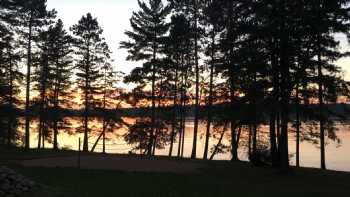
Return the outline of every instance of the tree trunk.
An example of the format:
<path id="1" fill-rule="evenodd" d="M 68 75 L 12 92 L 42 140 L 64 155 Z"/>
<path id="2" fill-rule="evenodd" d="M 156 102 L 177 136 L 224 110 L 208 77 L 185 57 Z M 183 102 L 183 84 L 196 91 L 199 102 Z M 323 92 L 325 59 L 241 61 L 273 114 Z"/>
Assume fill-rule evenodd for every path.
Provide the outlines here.
<path id="1" fill-rule="evenodd" d="M 185 157 L 184 156 L 185 139 L 186 131 L 186 113 L 185 113 L 182 123 L 182 137 L 181 152 L 181 158 Z"/>
<path id="2" fill-rule="evenodd" d="M 276 44 L 274 40 L 275 39 L 271 39 L 270 48 L 271 46 L 271 62 L 273 77 L 272 75 L 273 87 L 273 97 L 270 108 L 271 108 L 270 119 L 270 148 L 270 152 L 272 159 L 272 166 L 276 168 L 279 164 L 279 158 L 277 142 L 276 137 L 278 140 L 280 131 L 279 127 L 279 123 L 278 124 L 276 128 L 276 122 L 279 122 L 279 113 L 279 109 L 275 109 L 276 105 L 278 105 L 278 100 L 280 91 L 279 90 L 279 81 L 278 62 L 278 57 L 276 51 Z"/>
<path id="3" fill-rule="evenodd" d="M 42 150 L 46 149 L 45 148 L 45 132 L 46 134 L 45 129 L 46 126 L 44 126 L 44 131 L 42 135 Z"/>
<path id="4" fill-rule="evenodd" d="M 208 154 L 209 141 L 210 137 L 210 133 L 212 118 L 212 114 L 213 96 L 213 87 L 214 69 L 214 62 L 215 58 L 214 56 L 215 50 L 214 52 L 215 42 L 215 34 L 214 29 L 213 27 L 212 34 L 212 41 L 211 60 L 212 62 L 210 68 L 210 73 L 209 92 L 209 102 L 207 108 L 208 108 L 207 117 L 207 125 L 205 139 L 204 154 L 203 159 L 206 160 L 207 160 Z"/>
<path id="5" fill-rule="evenodd" d="M 252 138 L 252 160 L 253 164 L 257 164 L 258 161 L 259 163 L 258 158 L 258 154 L 257 150 L 258 152 L 257 143 L 257 125 L 258 124 L 254 123 L 252 129 L 253 129 Z"/>
<path id="6" fill-rule="evenodd" d="M 53 149 L 56 151 L 58 151 L 58 120 L 60 115 L 59 114 L 59 96 L 60 84 L 59 77 L 57 77 L 56 80 L 54 90 L 54 106 L 53 131 Z M 56 61 L 56 70 L 55 68 L 56 75 L 59 75 L 59 63 L 57 58 Z"/>
<path id="7" fill-rule="evenodd" d="M 85 103 L 84 120 L 84 133 L 83 146 L 83 150 L 84 152 L 88 152 L 88 124 L 89 108 L 88 99 L 87 80 L 86 82 L 85 99 Z"/>
<path id="8" fill-rule="evenodd" d="M 210 136 L 211 122 L 211 115 L 210 113 L 212 112 L 208 112 L 207 119 L 206 133 L 205 137 L 205 141 L 204 152 L 203 159 L 206 160 L 208 159 L 208 155 L 209 143 Z"/>
<path id="9" fill-rule="evenodd" d="M 288 34 L 286 28 L 286 21 L 284 13 L 285 13 L 285 0 L 280 0 L 281 24 L 280 37 L 281 41 L 280 56 L 281 80 L 281 119 L 281 132 L 279 148 L 280 148 L 280 155 L 281 167 L 284 171 L 289 169 L 289 162 L 288 141 L 288 133 L 289 113 L 290 95 L 289 86 L 290 78 L 289 73 L 290 73 L 289 69 L 288 46 Z"/>
<path id="10" fill-rule="evenodd" d="M 53 141 L 53 149 L 56 151 L 58 151 L 58 121 L 55 119 L 53 123 L 53 138 L 54 136 Z"/>
<path id="11" fill-rule="evenodd" d="M 151 123 L 152 127 L 147 149 L 147 156 L 152 156 L 152 149 L 154 142 L 155 138 L 154 133 L 155 133 L 156 115 L 156 99 L 155 94 L 156 76 L 156 58 L 157 52 L 156 48 L 157 48 L 156 44 L 157 34 L 158 33 L 154 32 L 153 52 L 152 67 L 152 81 L 151 88 L 152 100 L 151 119 Z"/>
<path id="12" fill-rule="evenodd" d="M 106 151 L 106 142 L 105 144 L 106 141 L 106 126 L 104 126 L 105 128 L 103 128 L 103 149 L 102 151 L 105 155 Z M 103 124 L 105 124 L 105 120 L 104 119 Z"/>
<path id="13" fill-rule="evenodd" d="M 14 123 L 13 119 L 14 121 L 13 115 L 9 115 L 8 119 L 7 132 L 7 145 L 8 149 L 11 149 L 12 145 L 12 136 L 13 134 L 12 135 L 13 131 L 12 133 L 13 129 L 13 121 Z M 13 113 L 12 111 L 11 113 Z"/>
<path id="14" fill-rule="evenodd" d="M 172 156 L 173 148 L 175 137 L 175 132 L 177 121 L 177 102 L 178 84 L 178 68 L 176 68 L 175 71 L 175 78 L 174 82 L 175 86 L 174 88 L 173 103 L 173 119 L 172 124 L 171 139 L 169 153 L 169 157 L 171 157 Z"/>
<path id="15" fill-rule="evenodd" d="M 281 121 L 281 128 L 280 153 L 281 165 L 282 169 L 288 169 L 289 167 L 289 160 L 288 141 L 288 123 L 289 121 L 288 112 L 283 112 L 282 110 Z M 289 109 L 285 109 L 283 110 L 287 110 Z"/>
<path id="16" fill-rule="evenodd" d="M 300 167 L 300 111 L 299 92 L 299 84 L 297 84 L 296 91 L 296 167 Z"/>
<path id="17" fill-rule="evenodd" d="M 280 144 L 281 134 L 281 120 L 280 116 L 281 118 L 280 114 L 282 113 L 279 112 L 275 115 L 277 115 L 276 118 L 276 123 L 277 139 L 277 143 L 278 147 L 277 145 L 278 148 Z M 279 148 L 278 151 L 279 153 Z"/>
<path id="18" fill-rule="evenodd" d="M 200 106 L 199 99 L 199 73 L 198 46 L 198 15 L 197 0 L 194 0 L 194 12 L 195 28 L 194 32 L 195 46 L 194 45 L 195 51 L 195 73 L 196 77 L 195 104 L 195 109 L 194 126 L 193 143 L 193 147 L 191 157 L 192 159 L 196 159 L 197 147 L 198 128 L 199 120 L 199 104 Z"/>
<path id="19" fill-rule="evenodd" d="M 40 101 L 39 120 L 40 124 L 39 125 L 38 149 L 40 149 L 40 144 L 42 141 L 42 148 L 44 148 L 45 135 L 46 117 L 45 109 L 46 110 L 45 104 L 46 100 L 46 81 L 47 83 L 46 76 L 48 70 L 47 69 L 47 65 L 48 67 L 46 52 L 47 54 L 46 48 L 44 52 L 45 53 L 43 58 L 45 58 L 44 62 L 42 62 L 41 69 L 42 69 L 40 75 L 40 80 L 39 82 L 41 87 L 40 88 Z"/>
<path id="20" fill-rule="evenodd" d="M 103 133 L 102 131 L 103 137 L 103 152 L 105 155 L 106 151 L 106 143 L 105 145 L 106 137 L 106 129 L 108 125 L 106 125 L 107 120 L 106 119 L 106 115 L 104 114 L 103 119 Z M 103 96 L 103 110 L 104 112 L 105 113 L 106 109 L 107 101 L 106 102 L 107 92 L 107 83 L 106 74 L 107 76 L 106 70 L 104 74 L 105 85 L 103 93 L 104 93 Z"/>
<path id="21" fill-rule="evenodd" d="M 42 142 L 41 144 L 42 136 L 42 132 L 43 134 L 42 130 L 43 126 L 42 127 L 42 123 L 43 125 L 42 120 L 39 120 L 38 136 L 38 142 L 37 149 L 41 149 L 41 146 Z"/>
<path id="22" fill-rule="evenodd" d="M 183 132 L 183 128 L 182 125 L 183 127 L 182 121 L 183 123 L 183 116 L 181 113 L 180 124 L 179 134 L 178 149 L 177 156 L 180 157 L 181 155 L 182 139 Z M 182 109 L 181 110 L 182 112 Z"/>
<path id="23" fill-rule="evenodd" d="M 87 53 L 85 69 L 86 76 L 85 77 L 85 89 L 84 93 L 85 98 L 84 99 L 85 103 L 84 116 L 84 133 L 83 146 L 83 150 L 84 152 L 88 152 L 89 146 L 88 136 L 89 128 L 89 124 L 88 126 L 90 108 L 89 95 L 90 91 L 89 93 L 90 83 L 89 84 L 90 76 L 90 53 L 90 41 L 88 41 L 87 48 Z"/>
<path id="24" fill-rule="evenodd" d="M 186 132 L 186 123 L 187 109 L 186 111 L 187 103 L 187 87 L 189 83 L 188 76 L 188 68 L 186 68 L 183 81 L 184 82 L 183 95 L 182 93 L 183 99 L 183 105 L 182 122 L 182 137 L 181 152 L 181 156 L 183 159 L 184 155 L 185 140 Z M 190 58 L 189 57 L 188 62 L 190 62 Z"/>
<path id="25" fill-rule="evenodd" d="M 181 157 L 182 139 L 184 129 L 183 126 L 183 122 L 185 114 L 184 106 L 185 100 L 184 92 L 185 84 L 185 80 L 184 73 L 182 73 L 181 80 L 181 87 L 180 110 L 180 120 L 179 137 L 178 148 L 178 152 L 177 156 L 180 157 Z"/>
<path id="26" fill-rule="evenodd" d="M 10 51 L 8 51 L 8 55 L 10 59 L 9 60 L 10 65 L 9 72 L 10 76 L 9 77 L 10 87 L 9 85 L 10 91 L 9 104 L 11 112 L 10 113 L 8 118 L 7 139 L 7 143 L 8 149 L 11 149 L 12 145 L 13 129 L 14 115 L 14 107 L 13 103 L 14 97 L 13 93 L 14 93 L 13 81 L 14 81 L 12 60 L 12 56 L 10 53 Z"/>
<path id="27" fill-rule="evenodd" d="M 247 126 L 249 127 L 248 130 L 248 157 L 249 161 L 252 161 L 252 127 L 251 125 Z"/>
<path id="28" fill-rule="evenodd" d="M 272 112 L 270 115 L 270 129 L 269 127 L 270 133 L 270 152 L 272 159 L 272 165 L 273 167 L 277 167 L 278 165 L 277 148 L 276 139 L 276 129 L 275 125 L 276 121 L 276 116 L 275 112 Z"/>
<path id="29" fill-rule="evenodd" d="M 238 139 L 239 137 L 236 130 L 237 129 L 237 125 L 236 123 L 231 121 L 230 126 L 231 124 L 231 157 L 232 155 L 231 161 L 239 161 L 238 154 Z"/>
<path id="30" fill-rule="evenodd" d="M 97 146 L 99 141 L 100 141 L 101 138 L 104 138 L 105 131 L 107 128 L 109 124 L 109 122 L 105 122 L 103 125 L 103 130 L 96 140 L 93 146 L 92 147 L 90 152 L 94 152 Z M 105 142 L 102 143 L 105 145 Z"/>
<path id="31" fill-rule="evenodd" d="M 221 134 L 218 142 L 217 145 L 216 145 L 214 150 L 209 159 L 209 160 L 213 160 L 214 156 L 217 154 L 219 146 L 220 146 L 221 143 L 222 145 L 222 141 L 226 132 L 227 128 L 227 124 L 226 122 L 223 128 L 223 130 Z"/>
<path id="32" fill-rule="evenodd" d="M 59 96 L 58 89 L 58 84 L 56 84 L 54 95 L 54 109 L 53 126 L 53 149 L 56 151 L 58 151 L 58 127 L 59 109 L 58 102 Z M 57 80 L 56 83 L 59 83 Z"/>
<path id="33" fill-rule="evenodd" d="M 326 170 L 325 153 L 325 131 L 324 124 L 325 126 L 324 109 L 324 101 L 323 96 L 324 98 L 323 87 L 323 80 L 322 65 L 321 48 L 320 43 L 320 39 L 318 35 L 318 45 L 319 49 L 318 58 L 318 87 L 319 107 L 319 112 L 320 132 L 320 152 L 321 164 L 321 168 L 322 170 Z"/>
<path id="34" fill-rule="evenodd" d="M 228 61 L 229 69 L 229 76 L 230 96 L 230 111 L 234 111 L 235 94 L 234 81 L 233 58 L 234 60 L 234 29 L 232 19 L 233 21 L 233 1 L 229 1 L 229 5 L 228 14 L 229 18 L 228 25 L 228 36 L 230 47 L 228 57 L 229 55 L 229 63 Z M 235 121 L 234 117 L 231 117 L 231 153 L 232 157 L 231 161 L 239 161 L 237 151 L 238 148 L 236 128 L 233 127 L 236 121 Z"/>
<path id="35" fill-rule="evenodd" d="M 25 149 L 28 150 L 29 150 L 30 146 L 30 108 L 29 110 L 30 104 L 30 90 L 31 74 L 32 54 L 31 50 L 32 44 L 31 46 L 32 38 L 32 25 L 33 15 L 34 14 L 30 13 L 29 25 L 29 29 L 27 55 L 27 65 L 26 84 L 26 91 L 25 110 Z"/>

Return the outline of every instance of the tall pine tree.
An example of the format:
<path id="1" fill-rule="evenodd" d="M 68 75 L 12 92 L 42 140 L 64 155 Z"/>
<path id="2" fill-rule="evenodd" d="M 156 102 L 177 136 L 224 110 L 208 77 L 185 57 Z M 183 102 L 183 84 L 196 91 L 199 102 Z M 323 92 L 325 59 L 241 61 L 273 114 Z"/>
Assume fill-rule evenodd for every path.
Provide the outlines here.
<path id="1" fill-rule="evenodd" d="M 52 75 L 51 79 L 52 87 L 51 93 L 49 97 L 50 106 L 53 110 L 52 116 L 51 120 L 53 121 L 53 148 L 58 151 L 58 132 L 60 128 L 67 128 L 64 124 L 63 117 L 61 113 L 60 114 L 60 109 L 66 107 L 70 108 L 70 101 L 72 96 L 69 91 L 72 87 L 73 67 L 72 63 L 73 61 L 72 54 L 73 56 L 72 43 L 72 38 L 64 29 L 63 22 L 59 19 L 54 26 L 50 27 L 49 32 L 49 39 L 51 43 L 50 50 L 51 59 Z"/>
<path id="2" fill-rule="evenodd" d="M 33 60 L 32 62 L 33 50 L 33 45 L 38 39 L 39 34 L 39 30 L 50 23 L 52 18 L 54 18 L 56 14 L 55 10 L 48 11 L 46 7 L 46 0 L 18 0 L 16 16 L 19 32 L 22 37 L 22 43 L 25 47 L 27 51 L 27 58 L 26 87 L 25 112 L 25 148 L 28 149 L 30 148 L 30 99 L 31 79 L 31 75 Z"/>
<path id="3" fill-rule="evenodd" d="M 172 8 L 169 5 L 163 6 L 162 0 L 149 0 L 148 4 L 139 0 L 138 3 L 141 10 L 137 12 L 134 12 L 132 17 L 130 20 L 132 31 L 126 31 L 125 34 L 131 39 L 128 41 L 121 42 L 121 48 L 127 49 L 129 53 L 127 60 L 138 61 L 145 61 L 142 68 L 137 68 L 133 71 L 133 75 L 132 79 L 144 78 L 143 80 L 147 82 L 151 89 L 151 109 L 152 107 L 151 122 L 152 127 L 151 129 L 147 151 L 148 156 L 152 155 L 152 151 L 155 140 L 156 118 L 156 100 L 157 98 L 155 90 L 159 72 L 158 65 L 160 64 L 159 57 L 164 53 L 165 37 L 170 25 L 165 21 Z M 129 81 L 139 83 L 138 79 Z"/>
<path id="4" fill-rule="evenodd" d="M 101 36 L 103 31 L 99 25 L 97 19 L 92 17 L 92 16 L 89 12 L 87 15 L 82 17 L 77 24 L 71 27 L 72 32 L 75 36 L 75 42 L 77 62 L 76 61 L 77 75 L 76 73 L 78 86 L 82 93 L 82 98 L 84 106 L 83 133 L 84 133 L 83 148 L 84 151 L 88 151 L 89 144 L 88 140 L 89 128 L 88 124 L 89 120 L 90 111 L 94 108 L 96 100 L 96 96 L 99 92 L 99 81 L 102 77 L 100 71 L 103 66 L 102 62 L 103 52 L 103 46 L 104 40 Z"/>

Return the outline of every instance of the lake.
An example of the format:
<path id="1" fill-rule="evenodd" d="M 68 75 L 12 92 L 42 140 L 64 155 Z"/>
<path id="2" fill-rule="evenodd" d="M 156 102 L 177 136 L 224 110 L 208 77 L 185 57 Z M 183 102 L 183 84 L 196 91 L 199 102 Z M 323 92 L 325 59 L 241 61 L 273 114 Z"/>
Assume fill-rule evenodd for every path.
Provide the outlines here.
<path id="1" fill-rule="evenodd" d="M 339 143 L 328 139 L 326 149 L 326 160 L 328 169 L 343 171 L 350 171 L 350 156 L 349 152 L 350 148 L 350 129 L 349 125 L 337 124 L 336 128 L 337 128 L 336 134 L 341 141 Z M 83 139 L 83 133 L 76 134 L 75 130 L 81 125 L 81 118 L 66 118 L 66 122 L 69 122 L 71 126 L 69 130 L 60 130 L 58 138 L 59 147 L 67 149 L 78 150 L 78 142 L 79 138 Z M 107 153 L 114 153 L 127 154 L 132 150 L 134 146 L 126 143 L 123 136 L 129 130 L 125 127 L 120 128 L 116 128 L 111 132 L 107 133 L 106 150 Z M 304 167 L 313 167 L 318 168 L 320 164 L 320 153 L 318 145 L 308 141 L 302 141 L 300 144 L 300 164 Z M 186 157 L 190 157 L 192 149 L 193 137 L 193 121 L 187 121 L 185 133 L 184 156 Z M 94 119 L 89 124 L 91 127 L 92 131 L 89 138 L 89 149 L 91 149 L 101 131 L 101 121 Z M 197 150 L 197 157 L 200 158 L 203 156 L 204 146 L 205 141 L 204 136 L 206 125 L 204 122 L 200 122 L 199 128 Z M 247 155 L 248 149 L 246 145 L 247 137 L 247 132 L 242 133 L 241 145 L 239 149 L 239 158 L 242 160 L 247 160 Z M 37 127 L 37 121 L 33 120 L 31 123 L 31 131 L 30 144 L 31 148 L 37 147 L 38 138 Z M 295 163 L 295 134 L 289 134 L 289 152 L 291 156 L 290 161 L 293 166 Z M 265 143 L 268 139 L 268 126 L 260 126 L 258 140 Z M 214 156 L 214 160 L 230 160 L 231 158 L 229 151 L 224 153 L 220 153 Z M 156 155 L 168 155 L 169 151 L 169 145 L 165 145 L 164 149 L 156 149 Z M 211 148 L 217 144 L 220 133 L 215 134 L 217 135 L 211 136 L 209 148 Z M 225 133 L 222 143 L 225 145 L 229 146 L 230 142 L 230 132 L 228 129 Z M 102 152 L 102 141 L 101 139 L 94 152 Z M 173 156 L 177 155 L 178 140 L 175 141 L 173 152 Z M 130 118 L 124 118 L 124 120 L 130 124 L 134 123 L 136 119 Z M 45 147 L 48 148 L 53 147 L 50 139 L 45 142 Z M 23 136 L 23 126 L 21 126 L 20 131 Z"/>

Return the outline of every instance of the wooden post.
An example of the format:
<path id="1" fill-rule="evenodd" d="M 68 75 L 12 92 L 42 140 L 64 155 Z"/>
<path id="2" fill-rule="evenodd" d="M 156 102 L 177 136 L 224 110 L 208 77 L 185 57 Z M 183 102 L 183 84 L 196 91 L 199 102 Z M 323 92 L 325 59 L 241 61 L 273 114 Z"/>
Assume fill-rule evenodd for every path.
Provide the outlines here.
<path id="1" fill-rule="evenodd" d="M 81 138 L 79 138 L 79 142 L 78 145 L 79 143 L 78 152 L 78 166 L 77 164 L 79 170 L 81 166 Z"/>

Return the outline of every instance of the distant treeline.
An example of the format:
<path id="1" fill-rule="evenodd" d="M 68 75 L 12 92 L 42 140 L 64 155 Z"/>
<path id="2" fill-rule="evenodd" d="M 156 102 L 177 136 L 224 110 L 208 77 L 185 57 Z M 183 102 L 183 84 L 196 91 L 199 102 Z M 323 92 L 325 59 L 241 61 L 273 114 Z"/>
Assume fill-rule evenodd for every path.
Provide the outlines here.
<path id="1" fill-rule="evenodd" d="M 101 118 L 110 116 L 112 114 L 117 117 L 130 117 L 134 118 L 147 117 L 152 117 L 152 109 L 149 107 L 141 107 L 139 108 L 130 108 L 108 109 L 96 109 L 90 112 L 90 117 Z M 246 121 L 252 118 L 249 115 L 244 113 L 250 111 L 253 106 L 245 105 L 239 105 L 235 106 L 234 110 L 227 110 L 227 104 L 222 104 L 218 105 L 213 105 L 210 110 L 212 111 L 214 120 L 216 119 L 229 121 L 234 115 L 237 120 Z M 350 120 L 350 104 L 326 104 L 324 107 L 328 112 L 331 119 L 335 120 L 346 121 Z M 75 109 L 59 108 L 58 113 L 65 117 L 84 117 L 84 110 L 79 109 Z M 307 105 L 307 109 L 305 106 L 301 105 L 304 108 L 305 112 L 300 112 L 300 116 L 304 119 L 313 120 L 318 120 L 313 116 L 308 114 L 310 114 L 318 109 L 318 104 Z M 0 107 L 0 110 L 6 114 L 11 113 L 16 116 L 25 117 L 25 110 L 17 108 L 15 109 L 3 107 Z M 186 112 L 187 120 L 194 120 L 195 110 L 195 106 L 191 106 L 187 105 L 184 109 Z M 209 110 L 209 106 L 200 106 L 199 112 L 199 119 L 206 120 L 207 114 Z M 168 112 L 168 117 L 173 107 L 171 106 L 166 106 L 164 107 L 158 107 L 156 110 L 158 114 L 166 115 Z M 31 111 L 30 116 L 34 118 L 39 117 L 40 112 L 36 108 L 32 108 Z M 294 106 L 290 106 L 290 112 L 291 119 L 295 119 L 296 113 Z M 268 111 L 264 113 L 265 120 L 265 124 L 268 124 Z M 48 113 L 53 113 L 54 109 L 48 109 Z"/>

